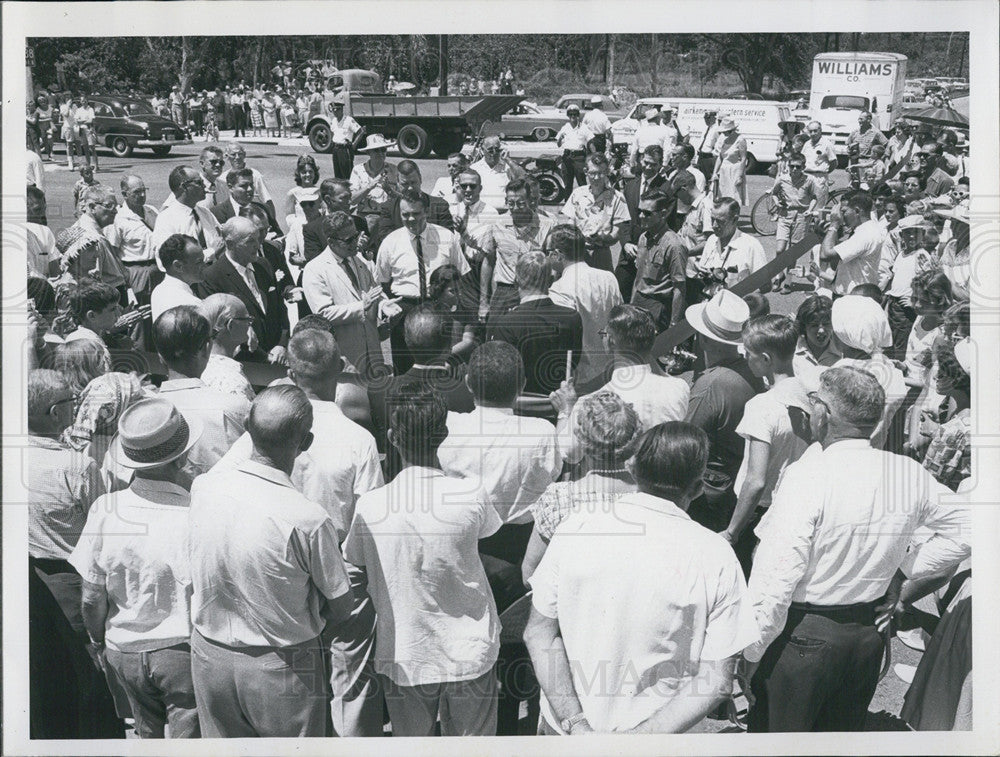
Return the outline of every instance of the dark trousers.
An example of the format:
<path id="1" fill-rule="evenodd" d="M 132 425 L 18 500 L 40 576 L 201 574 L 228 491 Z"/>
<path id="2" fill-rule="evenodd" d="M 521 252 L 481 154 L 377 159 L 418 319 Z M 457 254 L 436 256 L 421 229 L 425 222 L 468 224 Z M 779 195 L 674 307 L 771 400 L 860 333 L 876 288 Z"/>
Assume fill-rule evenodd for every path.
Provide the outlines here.
<path id="1" fill-rule="evenodd" d="M 874 603 L 847 606 L 840 609 L 801 606 L 793 603 L 784 629 L 764 655 L 751 681 L 751 689 L 756 700 L 748 715 L 748 732 L 810 732 L 863 730 L 868 708 L 876 688 L 885 642 L 874 626 Z"/>
<path id="2" fill-rule="evenodd" d="M 896 360 L 904 360 L 906 356 L 906 349 L 909 335 L 917 316 L 916 311 L 910 306 L 904 305 L 899 298 L 887 295 L 884 299 L 884 303 L 892 336 L 892 351 L 889 356 Z"/>
<path id="3" fill-rule="evenodd" d="M 588 146 L 591 152 L 604 154 L 607 149 L 607 139 L 605 134 L 595 135 L 589 142 Z"/>
<path id="4" fill-rule="evenodd" d="M 247 117 L 246 113 L 241 105 L 233 107 L 232 112 L 233 119 L 234 137 L 246 136 L 246 129 Z"/>
<path id="5" fill-rule="evenodd" d="M 517 286 L 513 284 L 494 284 L 494 290 L 490 299 L 489 310 L 489 315 L 491 318 L 505 313 L 519 304 L 520 300 L 519 290 Z"/>
<path id="6" fill-rule="evenodd" d="M 716 160 L 716 156 L 711 153 L 700 153 L 695 166 L 705 175 L 707 181 L 710 181 L 714 170 Z"/>
<path id="7" fill-rule="evenodd" d="M 564 150 L 561 160 L 561 171 L 563 182 L 566 188 L 567 193 L 571 192 L 574 186 L 574 178 L 579 186 L 586 185 L 585 165 L 586 151 L 584 150 L 574 151 Z"/>
<path id="8" fill-rule="evenodd" d="M 346 144 L 335 144 L 332 145 L 332 159 L 335 179 L 349 180 L 353 169 L 353 152 L 351 146 Z"/>
<path id="9" fill-rule="evenodd" d="M 615 269 L 614 273 L 619 285 L 623 300 L 627 303 L 631 301 L 633 290 L 635 280 L 637 276 L 637 269 L 634 260 L 626 257 L 622 255 Z"/>

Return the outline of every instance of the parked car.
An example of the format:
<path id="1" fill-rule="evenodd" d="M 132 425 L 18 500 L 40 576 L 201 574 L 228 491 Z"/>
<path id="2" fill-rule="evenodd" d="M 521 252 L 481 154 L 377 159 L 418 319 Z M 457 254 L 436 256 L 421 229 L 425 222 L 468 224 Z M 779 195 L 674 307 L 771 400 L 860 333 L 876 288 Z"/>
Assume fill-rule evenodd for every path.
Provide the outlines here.
<path id="1" fill-rule="evenodd" d="M 192 144 L 192 140 L 188 131 L 175 122 L 156 113 L 148 102 L 134 98 L 112 95 L 89 95 L 88 99 L 95 111 L 94 127 L 99 145 L 108 146 L 117 157 L 129 157 L 136 147 L 150 148 L 155 155 L 160 156 L 168 154 L 174 145 Z M 61 141 L 61 127 L 54 129 L 54 140 Z"/>
<path id="2" fill-rule="evenodd" d="M 496 134 L 502 133 L 508 138 L 522 138 L 535 141 L 547 141 L 553 139 L 561 127 L 569 121 L 565 113 L 552 109 L 546 110 L 532 103 L 522 102 L 513 107 L 510 111 L 502 116 L 499 123 L 495 123 L 488 129 L 488 133 Z"/>
<path id="3" fill-rule="evenodd" d="M 573 93 L 561 96 L 556 103 L 556 108 L 564 112 L 569 104 L 575 104 L 584 111 L 594 97 L 600 97 L 602 101 L 602 109 L 606 112 L 616 110 L 616 105 L 609 97 L 602 95 Z"/>

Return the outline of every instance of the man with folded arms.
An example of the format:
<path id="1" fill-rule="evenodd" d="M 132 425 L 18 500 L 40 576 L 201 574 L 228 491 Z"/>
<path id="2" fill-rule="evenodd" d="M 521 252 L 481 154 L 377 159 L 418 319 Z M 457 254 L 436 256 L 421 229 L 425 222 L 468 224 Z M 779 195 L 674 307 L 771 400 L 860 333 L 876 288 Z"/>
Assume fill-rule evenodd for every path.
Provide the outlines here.
<path id="1" fill-rule="evenodd" d="M 312 444 L 313 409 L 304 391 L 285 385 L 268 388 L 254 401 L 247 427 L 254 447 L 249 459 L 233 469 L 219 469 L 199 478 L 192 487 L 190 536 L 193 585 L 192 614 L 192 671 L 195 694 L 204 737 L 302 737 L 327 735 L 328 682 L 320 637 L 326 620 L 337 625 L 350 615 L 354 599 L 339 546 L 336 527 L 328 512 L 296 491 L 290 477 L 298 455 Z"/>

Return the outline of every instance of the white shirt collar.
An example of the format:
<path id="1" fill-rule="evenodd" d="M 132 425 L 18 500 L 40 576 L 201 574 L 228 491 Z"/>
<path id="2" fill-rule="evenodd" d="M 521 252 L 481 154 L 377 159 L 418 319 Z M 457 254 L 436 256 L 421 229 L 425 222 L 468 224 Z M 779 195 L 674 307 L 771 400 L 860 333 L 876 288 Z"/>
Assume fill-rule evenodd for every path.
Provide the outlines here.
<path id="1" fill-rule="evenodd" d="M 176 288 L 193 295 L 193 290 L 190 285 L 169 273 L 167 273 L 161 283 L 161 287 L 163 285 Z"/>
<path id="2" fill-rule="evenodd" d="M 515 414 L 513 408 L 508 408 L 486 407 L 476 405 L 476 410 L 482 415 L 491 416 L 489 415 L 511 417 Z"/>
<path id="3" fill-rule="evenodd" d="M 238 465 L 238 470 L 264 479 L 279 485 L 294 489 L 292 482 L 288 474 L 273 467 L 267 466 L 252 460 L 247 460 Z"/>
<path id="4" fill-rule="evenodd" d="M 228 260 L 242 277 L 247 278 L 249 266 L 242 265 L 235 261 L 227 249 L 225 254 Z"/>

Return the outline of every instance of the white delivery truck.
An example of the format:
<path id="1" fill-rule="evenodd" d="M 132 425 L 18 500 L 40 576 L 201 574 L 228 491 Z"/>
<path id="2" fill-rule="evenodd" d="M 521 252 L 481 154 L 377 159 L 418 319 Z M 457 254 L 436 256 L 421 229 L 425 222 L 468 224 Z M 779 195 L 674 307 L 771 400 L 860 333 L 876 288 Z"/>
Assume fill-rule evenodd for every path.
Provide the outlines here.
<path id="1" fill-rule="evenodd" d="M 824 134 L 831 139 L 839 155 L 847 155 L 847 138 L 858 126 L 858 116 L 863 110 L 873 113 L 873 126 L 887 133 L 894 127 L 896 119 L 902 116 L 907 64 L 906 56 L 894 53 L 874 52 L 840 52 L 818 54 L 814 59 L 809 109 L 811 118 L 820 122 Z"/>
<path id="2" fill-rule="evenodd" d="M 630 143 L 647 110 L 669 107 L 673 109 L 675 120 L 682 134 L 687 136 L 690 144 L 697 149 L 705 129 L 704 113 L 708 111 L 716 111 L 718 120 L 728 116 L 735 121 L 741 134 L 747 142 L 748 170 L 753 171 L 757 166 L 775 163 L 783 134 L 779 122 L 791 120 L 789 105 L 783 102 L 758 100 L 651 97 L 639 99 L 626 116 L 612 123 L 613 142 L 617 145 Z"/>

